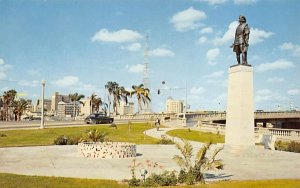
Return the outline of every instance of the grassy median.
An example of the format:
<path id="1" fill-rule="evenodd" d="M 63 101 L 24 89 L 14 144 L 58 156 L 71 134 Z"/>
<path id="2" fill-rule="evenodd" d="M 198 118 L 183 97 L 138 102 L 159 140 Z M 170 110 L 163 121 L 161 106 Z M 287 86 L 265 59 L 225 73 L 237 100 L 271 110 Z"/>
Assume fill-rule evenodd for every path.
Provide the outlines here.
<path id="1" fill-rule="evenodd" d="M 53 128 L 40 129 L 28 130 L 20 130 L 0 131 L 0 135 L 1 134 L 5 136 L 0 137 L 0 147 L 23 146 L 33 146 L 54 145 L 53 140 L 59 136 L 64 135 L 69 137 L 73 137 L 78 136 L 80 137 L 85 135 L 86 130 L 93 128 L 97 129 L 106 133 L 108 133 L 107 138 L 113 141 L 125 142 L 129 142 L 139 144 L 155 144 L 159 141 L 157 139 L 147 136 L 143 134 L 144 131 L 152 127 L 146 123 L 134 123 L 129 126 L 128 124 L 118 125 L 117 128 L 109 127 L 109 125 L 84 126 L 80 127 L 75 127 Z"/>
<path id="2" fill-rule="evenodd" d="M 91 179 L 70 178 L 56 177 L 32 176 L 19 175 L 3 173 L 0 173 L 0 187 L 11 188 L 27 188 L 31 187 L 38 188 L 46 188 L 44 187 L 53 188 L 69 188 L 73 187 L 80 188 L 125 188 L 129 186 L 125 183 L 121 184 L 116 181 L 109 180 Z M 183 186 L 171 186 L 167 188 L 242 188 L 262 188 L 260 187 L 269 188 L 293 188 L 300 187 L 300 180 L 257 180 L 255 181 L 223 181 L 215 182 L 203 185 Z"/>
<path id="3" fill-rule="evenodd" d="M 206 143 L 207 143 L 211 141 L 213 144 L 218 143 L 224 143 L 225 139 L 224 135 L 217 134 L 205 132 L 198 131 L 187 129 L 175 129 L 177 130 L 172 130 L 167 132 L 168 135 L 181 138 L 188 140 L 201 142 Z"/>

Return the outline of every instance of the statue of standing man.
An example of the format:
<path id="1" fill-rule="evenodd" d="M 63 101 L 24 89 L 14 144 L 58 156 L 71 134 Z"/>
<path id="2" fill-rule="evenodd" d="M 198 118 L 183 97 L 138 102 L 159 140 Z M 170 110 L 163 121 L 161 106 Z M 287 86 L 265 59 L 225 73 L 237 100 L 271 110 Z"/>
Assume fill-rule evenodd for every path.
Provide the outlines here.
<path id="1" fill-rule="evenodd" d="M 232 47 L 234 52 L 236 52 L 236 56 L 238 64 L 242 64 L 247 65 L 247 52 L 249 44 L 248 43 L 249 39 L 250 29 L 247 24 L 245 16 L 239 16 L 239 24 L 236 29 L 235 38 L 234 42 L 231 47 Z M 242 63 L 240 57 L 242 54 Z"/>

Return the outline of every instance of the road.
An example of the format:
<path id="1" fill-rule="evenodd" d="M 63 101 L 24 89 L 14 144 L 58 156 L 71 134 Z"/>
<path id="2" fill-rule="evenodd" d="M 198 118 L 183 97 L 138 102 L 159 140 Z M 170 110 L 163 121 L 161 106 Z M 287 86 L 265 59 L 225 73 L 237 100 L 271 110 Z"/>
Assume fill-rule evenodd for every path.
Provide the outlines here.
<path id="1" fill-rule="evenodd" d="M 39 120 L 35 120 L 31 121 L 23 121 L 17 122 L 19 121 L 0 122 L 0 130 L 8 130 L 27 129 L 37 129 L 40 127 L 41 121 Z M 44 126 L 45 128 L 49 128 L 68 127 L 85 126 L 89 126 L 89 124 L 86 124 L 82 121 L 84 120 L 78 120 L 74 121 L 45 121 Z M 117 124 L 127 123 L 129 121 L 128 119 L 121 119 L 123 120 L 116 119 L 114 122 Z M 135 120 L 130 120 L 132 122 L 144 122 L 147 120 L 139 119 L 133 119 Z"/>

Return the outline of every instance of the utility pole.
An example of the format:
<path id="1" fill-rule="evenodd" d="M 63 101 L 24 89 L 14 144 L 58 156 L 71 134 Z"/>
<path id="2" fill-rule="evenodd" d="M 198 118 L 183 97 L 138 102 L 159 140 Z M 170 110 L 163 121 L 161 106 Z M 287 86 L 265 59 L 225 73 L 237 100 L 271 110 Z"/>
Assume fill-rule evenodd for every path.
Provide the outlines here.
<path id="1" fill-rule="evenodd" d="M 42 93 L 41 108 L 41 124 L 40 129 L 44 129 L 44 96 L 45 82 L 46 84 L 45 80 L 42 80 L 41 85 L 42 83 Z"/>

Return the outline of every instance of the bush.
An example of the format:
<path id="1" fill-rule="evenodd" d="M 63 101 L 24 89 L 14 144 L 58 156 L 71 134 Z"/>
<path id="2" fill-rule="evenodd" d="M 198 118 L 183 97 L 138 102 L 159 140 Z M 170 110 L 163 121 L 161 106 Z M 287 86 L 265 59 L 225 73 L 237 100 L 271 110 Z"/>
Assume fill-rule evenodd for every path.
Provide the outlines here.
<path id="1" fill-rule="evenodd" d="M 162 137 L 158 142 L 158 144 L 162 144 L 166 145 L 170 144 L 174 144 L 174 142 L 172 140 L 167 138 L 168 137 L 163 136 Z"/>
<path id="2" fill-rule="evenodd" d="M 132 187 L 136 187 L 141 185 L 141 181 L 140 180 L 135 178 L 134 176 L 133 178 L 128 181 L 129 186 Z"/>
<path id="3" fill-rule="evenodd" d="M 0 133 L 0 137 L 7 137 L 7 135 L 2 133 Z"/>
<path id="4" fill-rule="evenodd" d="M 83 140 L 82 139 L 82 138 L 77 136 L 76 138 L 76 136 L 71 138 L 64 135 L 58 137 L 54 140 L 54 144 L 57 145 L 76 145 Z"/>
<path id="5" fill-rule="evenodd" d="M 77 144 L 83 141 L 83 139 L 82 138 L 78 136 L 74 136 L 74 137 L 68 139 L 67 141 L 67 145 L 79 145 Z"/>
<path id="6" fill-rule="evenodd" d="M 300 143 L 298 142 L 293 141 L 289 142 L 277 141 L 275 143 L 275 149 L 277 150 L 284 151 L 293 152 L 300 153 Z"/>
<path id="7" fill-rule="evenodd" d="M 69 138 L 64 135 L 62 135 L 58 137 L 54 140 L 54 144 L 57 145 L 67 145 L 68 141 Z"/>
<path id="8" fill-rule="evenodd" d="M 90 141 L 95 142 L 104 142 L 105 140 L 105 136 L 106 138 L 107 133 L 105 133 L 105 132 L 94 129 L 91 129 L 87 131 L 87 135 L 90 140 Z"/>
<path id="9" fill-rule="evenodd" d="M 177 183 L 177 178 L 174 172 L 165 171 L 164 173 L 160 174 L 153 174 L 147 178 L 146 178 L 145 182 L 144 182 L 140 185 L 146 187 L 163 186 L 175 186 Z"/>
<path id="10" fill-rule="evenodd" d="M 300 143 L 293 141 L 291 142 L 290 142 L 288 147 L 288 151 L 293 152 L 300 153 Z"/>

